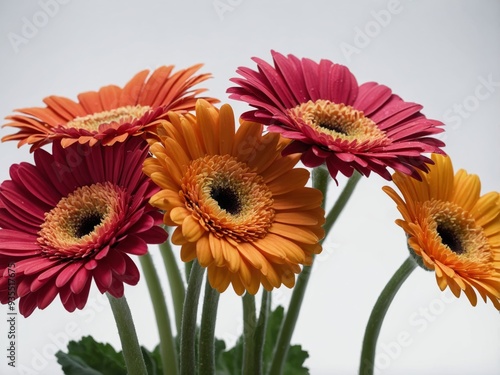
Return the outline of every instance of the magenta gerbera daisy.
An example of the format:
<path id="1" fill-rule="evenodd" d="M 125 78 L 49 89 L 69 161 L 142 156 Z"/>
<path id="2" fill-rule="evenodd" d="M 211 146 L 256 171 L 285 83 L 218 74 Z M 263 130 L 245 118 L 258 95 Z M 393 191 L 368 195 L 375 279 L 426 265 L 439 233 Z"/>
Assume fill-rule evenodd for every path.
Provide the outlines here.
<path id="1" fill-rule="evenodd" d="M 162 243 L 166 238 L 166 233 L 159 225 L 162 221 L 162 214 L 148 204 L 148 200 L 159 189 L 142 172 L 142 164 L 147 155 L 147 145 L 136 137 L 126 142 L 107 147 L 100 145 L 85 147 L 75 144 L 63 149 L 59 142 L 54 142 L 52 155 L 43 149 L 36 150 L 34 156 L 35 164 L 25 163 L 12 165 L 10 169 L 11 180 L 4 181 L 0 186 L 0 301 L 8 304 L 8 268 L 15 266 L 16 297 L 20 297 L 19 308 L 22 315 L 28 316 L 37 308 L 44 309 L 59 295 L 62 303 L 68 312 L 83 308 L 87 301 L 92 279 L 101 293 L 107 292 L 118 298 L 124 294 L 124 284 L 135 285 L 139 279 L 139 272 L 129 254 L 142 255 L 148 251 L 147 243 Z"/>
<path id="2" fill-rule="evenodd" d="M 372 170 L 390 181 L 391 177 L 388 167 L 419 179 L 417 169 L 428 171 L 427 164 L 432 164 L 432 160 L 421 154 L 426 153 L 445 153 L 440 149 L 445 143 L 431 136 L 443 131 L 441 122 L 427 118 L 420 112 L 423 107 L 419 104 L 406 102 L 392 92 L 389 87 L 373 82 L 358 85 L 357 80 L 347 67 L 323 59 L 318 63 L 306 58 L 300 59 L 292 55 L 285 56 L 272 50 L 274 67 L 259 58 L 252 58 L 257 64 L 258 72 L 242 66 L 236 71 L 244 78 L 234 78 L 230 80 L 240 86 L 229 88 L 230 98 L 247 102 L 256 109 L 243 113 L 242 119 L 267 124 L 269 131 L 279 133 L 294 141 L 284 150 L 285 154 L 302 153 L 301 160 L 307 167 L 316 167 L 325 163 L 334 180 L 339 171 L 349 177 L 356 170 L 367 177 Z"/>

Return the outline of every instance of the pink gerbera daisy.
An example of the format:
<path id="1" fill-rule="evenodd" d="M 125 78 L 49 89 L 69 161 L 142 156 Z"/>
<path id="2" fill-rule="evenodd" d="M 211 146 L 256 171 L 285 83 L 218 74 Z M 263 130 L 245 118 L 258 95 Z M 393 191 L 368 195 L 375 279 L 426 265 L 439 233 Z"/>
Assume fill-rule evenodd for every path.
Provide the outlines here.
<path id="1" fill-rule="evenodd" d="M 107 292 L 118 298 L 124 294 L 124 283 L 134 285 L 139 281 L 139 271 L 128 254 L 142 255 L 147 252 L 147 243 L 162 243 L 166 238 L 166 233 L 159 225 L 162 221 L 162 214 L 148 204 L 148 200 L 158 189 L 142 172 L 142 164 L 147 154 L 147 144 L 137 139 L 131 139 L 126 142 L 107 147 L 100 145 L 84 148 L 77 144 L 64 148 L 57 141 L 53 146 L 53 155 L 40 148 L 34 153 L 35 165 L 24 163 L 12 165 L 10 169 L 11 180 L 4 181 L 0 186 L 0 302 L 8 304 L 9 274 L 8 269 L 15 267 L 16 297 L 20 298 L 19 306 L 21 314 L 28 317 L 36 307 L 44 309 L 59 295 L 63 305 L 69 311 L 83 308 L 87 301 L 92 279 L 101 293 Z"/>
<path id="2" fill-rule="evenodd" d="M 267 124 L 270 132 L 277 132 L 294 141 L 284 150 L 285 154 L 302 153 L 301 161 L 308 167 L 316 167 L 325 163 L 334 180 L 339 171 L 349 177 L 355 169 L 367 177 L 372 170 L 390 181 L 391 177 L 388 167 L 420 179 L 417 169 L 428 171 L 427 163 L 432 164 L 432 160 L 421 153 L 444 153 L 440 149 L 444 143 L 430 136 L 443 131 L 439 121 L 427 119 L 421 112 L 421 105 L 404 101 L 386 86 L 371 82 L 359 85 L 347 67 L 325 60 L 318 63 L 306 58 L 301 60 L 292 55 L 284 56 L 272 50 L 274 67 L 259 58 L 253 58 L 258 67 L 258 72 L 242 66 L 236 71 L 244 78 L 234 78 L 230 80 L 240 86 L 227 89 L 231 98 L 247 102 L 256 109 L 242 114 L 243 119 Z"/>

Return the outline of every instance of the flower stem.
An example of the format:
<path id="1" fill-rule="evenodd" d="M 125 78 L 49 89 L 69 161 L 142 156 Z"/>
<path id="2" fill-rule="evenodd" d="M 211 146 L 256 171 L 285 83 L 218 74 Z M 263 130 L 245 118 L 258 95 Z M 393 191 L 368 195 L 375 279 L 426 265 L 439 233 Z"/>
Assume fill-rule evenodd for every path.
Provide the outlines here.
<path id="1" fill-rule="evenodd" d="M 205 269 L 200 266 L 197 260 L 194 260 L 192 266 L 185 298 L 182 322 L 181 330 L 180 349 L 180 373 L 183 375 L 192 375 L 197 374 L 196 357 L 195 346 L 197 326 L 197 317 L 198 305 L 204 273 Z"/>
<path id="2" fill-rule="evenodd" d="M 212 288 L 207 280 L 206 284 L 201 322 L 199 342 L 199 375 L 211 375 L 215 374 L 215 330 L 218 304 L 220 293 L 216 290 Z"/>
<path id="3" fill-rule="evenodd" d="M 243 354 L 242 375 L 256 375 L 255 368 L 255 332 L 256 328 L 255 301 L 255 297 L 246 292 L 242 299 L 243 303 L 243 319 L 244 323 L 243 332 L 244 339 L 243 346 Z"/>
<path id="4" fill-rule="evenodd" d="M 291 340 L 296 324 L 311 272 L 312 268 L 312 264 L 309 266 L 304 266 L 298 278 L 295 286 L 293 290 L 288 310 L 280 330 L 277 341 L 269 374 L 282 374 L 283 368 L 290 345 Z M 327 216 L 326 221 L 323 227 L 325 231 L 325 238 L 320 242 L 323 243 L 340 214 L 346 205 L 362 175 L 354 172 Z M 313 186 L 323 192 L 323 206 L 325 205 L 326 195 L 329 179 L 327 170 L 321 167 L 317 167 L 313 171 L 312 177 L 313 181 Z"/>
<path id="5" fill-rule="evenodd" d="M 164 375 L 178 375 L 178 365 L 177 354 L 169 317 L 168 311 L 160 281 L 157 273 L 150 253 L 147 253 L 140 257 L 140 261 L 149 291 L 157 323 L 160 341 L 160 354 L 162 361 Z"/>
<path id="6" fill-rule="evenodd" d="M 266 336 L 267 324 L 270 313 L 271 305 L 271 293 L 266 290 L 263 290 L 260 312 L 255 331 L 255 375 L 261 375 L 263 372 L 263 363 L 264 345 Z"/>
<path id="7" fill-rule="evenodd" d="M 374 361 L 377 341 L 384 318 L 393 299 L 403 283 L 417 266 L 417 263 L 409 256 L 394 274 L 385 287 L 378 298 L 373 308 L 366 327 L 363 343 L 360 364 L 359 375 L 372 375 L 375 367 Z"/>
<path id="8" fill-rule="evenodd" d="M 169 238 L 164 243 L 159 246 L 168 279 L 172 297 L 173 303 L 177 334 L 180 334 L 184 300 L 185 298 L 185 287 L 177 261 L 172 249 Z"/>
<path id="9" fill-rule="evenodd" d="M 124 296 L 120 298 L 116 298 L 106 292 L 115 319 L 122 347 L 122 352 L 124 357 L 128 375 L 143 375 L 147 374 L 147 370 L 145 364 L 142 352 L 138 340 L 130 309 Z"/>

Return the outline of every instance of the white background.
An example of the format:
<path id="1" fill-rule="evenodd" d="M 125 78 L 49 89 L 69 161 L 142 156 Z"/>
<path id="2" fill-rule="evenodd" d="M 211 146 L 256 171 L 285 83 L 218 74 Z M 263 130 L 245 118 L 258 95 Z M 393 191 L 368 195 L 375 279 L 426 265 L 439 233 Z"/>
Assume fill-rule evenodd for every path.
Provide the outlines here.
<path id="1" fill-rule="evenodd" d="M 111 83 L 123 85 L 138 71 L 172 63 L 179 69 L 201 62 L 205 64 L 202 72 L 212 72 L 215 78 L 203 84 L 212 95 L 227 103 L 226 89 L 238 66 L 254 66 L 251 57 L 258 56 L 270 62 L 270 49 L 314 59 L 326 58 L 347 65 L 361 82 L 373 80 L 388 85 L 405 100 L 422 103 L 425 115 L 447 122 L 447 131 L 443 137 L 455 166 L 480 175 L 484 192 L 500 189 L 500 105 L 500 2 L 495 0 L 397 1 L 334 1 L 194 0 L 188 1 L 74 0 L 4 1 L 0 3 L 0 118 L 9 115 L 16 108 L 42 105 L 42 97 L 54 94 L 74 98 L 81 91 L 94 90 Z M 407 256 L 404 234 L 393 222 L 399 215 L 393 203 L 380 189 L 387 182 L 375 175 L 361 181 L 353 199 L 327 241 L 324 252 L 318 257 L 293 340 L 310 352 L 306 364 L 313 374 L 356 374 L 364 328 L 374 302 L 389 278 Z M 500 322 L 498 313 L 490 303 L 471 307 L 465 296 L 457 299 L 439 291 L 433 274 L 418 269 L 410 276 L 391 306 L 380 336 L 377 372 L 383 374 L 500 374 Z M 58 299 L 46 309 L 18 322 L 17 369 L 13 370 L 6 365 L 7 334 L 6 307 L 0 309 L 0 374 L 62 374 L 52 354 L 57 346 L 64 348 L 67 340 L 89 335 L 120 347 L 108 302 L 93 289 L 88 305 L 82 312 L 70 314 L 64 310 Z M 141 342 L 151 350 L 158 341 L 151 304 L 142 279 L 138 286 L 126 288 L 126 294 L 132 308 Z M 241 303 L 231 290 L 221 296 L 216 334 L 231 346 L 242 329 Z M 17 150 L 14 143 L 0 144 L 0 180 L 8 179 L 8 167 L 13 163 L 32 160 L 27 147 Z M 290 290 L 280 289 L 274 297 L 275 304 L 287 304 Z M 332 186 L 329 202 L 334 200 L 346 179 L 341 179 L 339 188 Z M 247 109 L 246 105 L 231 100 L 237 114 Z M 156 249 L 152 247 L 152 253 L 163 273 Z M 11 130 L 2 129 L 0 135 L 10 134 Z"/>

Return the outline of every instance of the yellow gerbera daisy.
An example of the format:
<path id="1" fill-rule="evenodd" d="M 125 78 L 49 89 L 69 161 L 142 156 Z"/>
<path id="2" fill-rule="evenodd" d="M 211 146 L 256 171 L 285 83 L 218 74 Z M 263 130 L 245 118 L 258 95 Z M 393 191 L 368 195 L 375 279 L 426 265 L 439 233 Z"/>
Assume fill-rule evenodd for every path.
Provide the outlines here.
<path id="1" fill-rule="evenodd" d="M 151 198 L 150 203 L 165 211 L 164 224 L 176 227 L 172 235 L 172 242 L 181 246 L 181 260 L 188 262 L 197 258 L 201 266 L 208 268 L 208 279 L 212 287 L 220 292 L 225 291 L 230 283 L 239 296 L 246 290 L 254 295 L 262 284 L 265 289 L 270 290 L 283 284 L 293 288 L 296 274 L 301 271 L 300 265 L 311 264 L 313 254 L 320 253 L 321 247 L 318 242 L 323 236 L 324 211 L 321 207 L 322 195 L 320 191 L 306 186 L 310 173 L 304 168 L 294 168 L 301 155 L 282 156 L 281 151 L 286 145 L 278 134 L 262 134 L 263 125 L 243 121 L 236 132 L 233 110 L 229 105 L 223 105 L 219 110 L 204 100 L 199 100 L 196 105 L 196 115 L 169 113 L 169 121 L 158 128 L 158 135 L 161 141 L 151 141 L 150 151 L 155 156 L 147 159 L 144 164 L 144 171 L 162 190 Z"/>
<path id="2" fill-rule="evenodd" d="M 500 309 L 500 193 L 493 192 L 480 196 L 481 183 L 478 177 L 460 169 L 455 175 L 451 161 L 448 157 L 435 154 L 431 156 L 435 163 L 427 174 L 420 172 L 423 181 L 419 181 L 397 172 L 393 176 L 394 182 L 401 192 L 402 198 L 390 187 L 384 186 L 384 190 L 395 202 L 404 219 L 395 221 L 408 234 L 408 245 L 421 260 L 425 267 L 435 271 L 437 282 L 442 291 L 448 286 L 457 298 L 463 290 L 473 306 L 477 303 L 476 289 L 485 302 L 488 297 L 497 309 Z"/>

